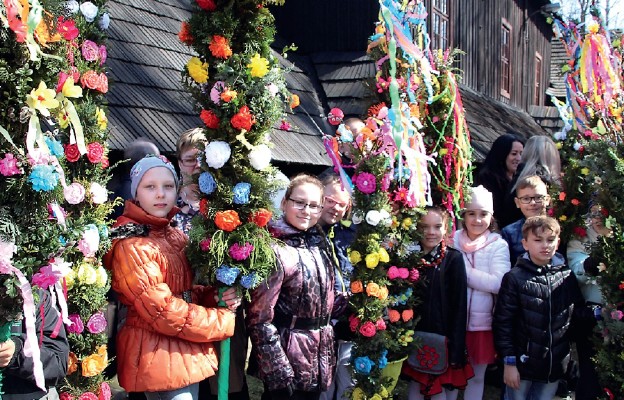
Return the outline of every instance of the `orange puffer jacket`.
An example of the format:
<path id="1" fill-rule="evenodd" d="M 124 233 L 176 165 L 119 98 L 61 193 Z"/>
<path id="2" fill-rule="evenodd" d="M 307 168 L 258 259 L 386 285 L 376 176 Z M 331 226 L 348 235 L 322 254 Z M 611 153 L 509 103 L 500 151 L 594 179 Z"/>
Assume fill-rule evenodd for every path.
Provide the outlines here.
<path id="1" fill-rule="evenodd" d="M 186 236 L 178 229 L 170 226 L 170 219 L 151 216 L 133 202 L 127 201 L 123 216 L 118 218 L 115 226 L 134 224 L 147 228 L 147 236 L 134 236 L 114 240 L 111 248 L 104 258 L 105 265 L 112 270 L 112 287 L 119 295 L 120 301 L 128 307 L 127 318 L 117 337 L 118 380 L 125 391 L 134 392 L 173 390 L 184 387 L 214 375 L 217 368 L 217 357 L 211 342 L 223 340 L 233 335 L 236 315 L 225 308 L 209 308 L 186 302 L 183 298 L 192 293 L 193 303 L 208 304 L 204 299 L 210 297 L 204 287 L 192 287 L 192 272 L 185 254 Z M 173 209 L 170 214 L 172 218 L 177 210 Z"/>

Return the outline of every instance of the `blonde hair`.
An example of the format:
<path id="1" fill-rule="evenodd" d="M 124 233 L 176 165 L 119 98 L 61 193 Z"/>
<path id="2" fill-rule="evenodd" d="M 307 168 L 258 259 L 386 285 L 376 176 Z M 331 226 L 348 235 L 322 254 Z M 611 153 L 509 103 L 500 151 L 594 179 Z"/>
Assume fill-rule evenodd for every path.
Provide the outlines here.
<path id="1" fill-rule="evenodd" d="M 560 185 L 561 163 L 558 149 L 552 139 L 547 136 L 532 136 L 527 141 L 524 147 L 520 163 L 523 164 L 522 170 L 518 175 L 516 183 L 511 189 L 512 193 L 518 189 L 518 182 L 525 177 L 532 175 L 538 175 L 548 184 L 553 184 Z"/>
<path id="2" fill-rule="evenodd" d="M 191 148 L 196 148 L 198 144 L 203 143 L 207 141 L 202 128 L 192 128 L 182 133 L 178 139 L 176 143 L 176 157 L 179 159 L 182 153 L 183 152 Z"/>

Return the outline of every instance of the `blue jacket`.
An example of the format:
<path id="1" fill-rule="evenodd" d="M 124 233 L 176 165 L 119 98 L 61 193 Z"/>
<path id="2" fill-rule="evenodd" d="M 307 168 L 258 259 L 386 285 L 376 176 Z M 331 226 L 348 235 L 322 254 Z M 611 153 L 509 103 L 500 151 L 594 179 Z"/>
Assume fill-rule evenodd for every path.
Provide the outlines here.
<path id="1" fill-rule="evenodd" d="M 333 255 L 335 258 L 340 269 L 336 274 L 335 289 L 339 292 L 350 292 L 350 277 L 353 271 L 353 267 L 348 256 L 348 249 L 355 239 L 355 231 L 354 226 L 347 221 L 342 221 L 326 229 L 327 236 L 332 245 Z"/>
<path id="2" fill-rule="evenodd" d="M 501 231 L 501 235 L 504 240 L 508 243 L 510 255 L 510 260 L 512 268 L 516 265 L 517 259 L 525 253 L 525 251 L 522 245 L 522 228 L 526 220 L 524 217 L 507 226 Z"/>

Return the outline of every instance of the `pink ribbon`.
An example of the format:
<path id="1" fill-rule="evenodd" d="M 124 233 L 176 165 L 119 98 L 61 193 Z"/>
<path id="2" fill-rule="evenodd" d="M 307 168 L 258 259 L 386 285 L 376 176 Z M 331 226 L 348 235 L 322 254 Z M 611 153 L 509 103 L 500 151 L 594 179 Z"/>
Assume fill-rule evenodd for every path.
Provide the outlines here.
<path id="1" fill-rule="evenodd" d="M 35 326 L 35 306 L 31 287 L 28 281 L 22 273 L 22 272 L 10 264 L 0 261 L 0 274 L 15 275 L 20 283 L 19 287 L 24 303 L 23 310 L 26 329 L 26 340 L 24 344 L 24 353 L 27 357 L 31 357 L 33 360 L 35 381 L 37 386 L 46 392 L 42 363 L 40 357 L 40 349 L 37 342 L 37 338 Z"/>

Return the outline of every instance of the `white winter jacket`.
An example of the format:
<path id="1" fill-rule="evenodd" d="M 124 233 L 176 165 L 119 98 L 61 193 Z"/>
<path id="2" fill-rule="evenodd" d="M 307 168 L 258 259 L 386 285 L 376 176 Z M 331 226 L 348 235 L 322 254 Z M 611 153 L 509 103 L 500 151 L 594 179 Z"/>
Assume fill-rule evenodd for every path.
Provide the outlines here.
<path id="1" fill-rule="evenodd" d="M 487 245 L 473 253 L 466 253 L 460 245 L 459 240 L 462 230 L 458 230 L 454 236 L 454 247 L 462 252 L 466 269 L 468 286 L 467 295 L 467 306 L 468 310 L 467 331 L 488 331 L 492 329 L 492 317 L 494 306 L 494 297 L 500 289 L 502 278 L 511 268 L 508 244 L 498 233 L 489 232 L 487 239 Z"/>

